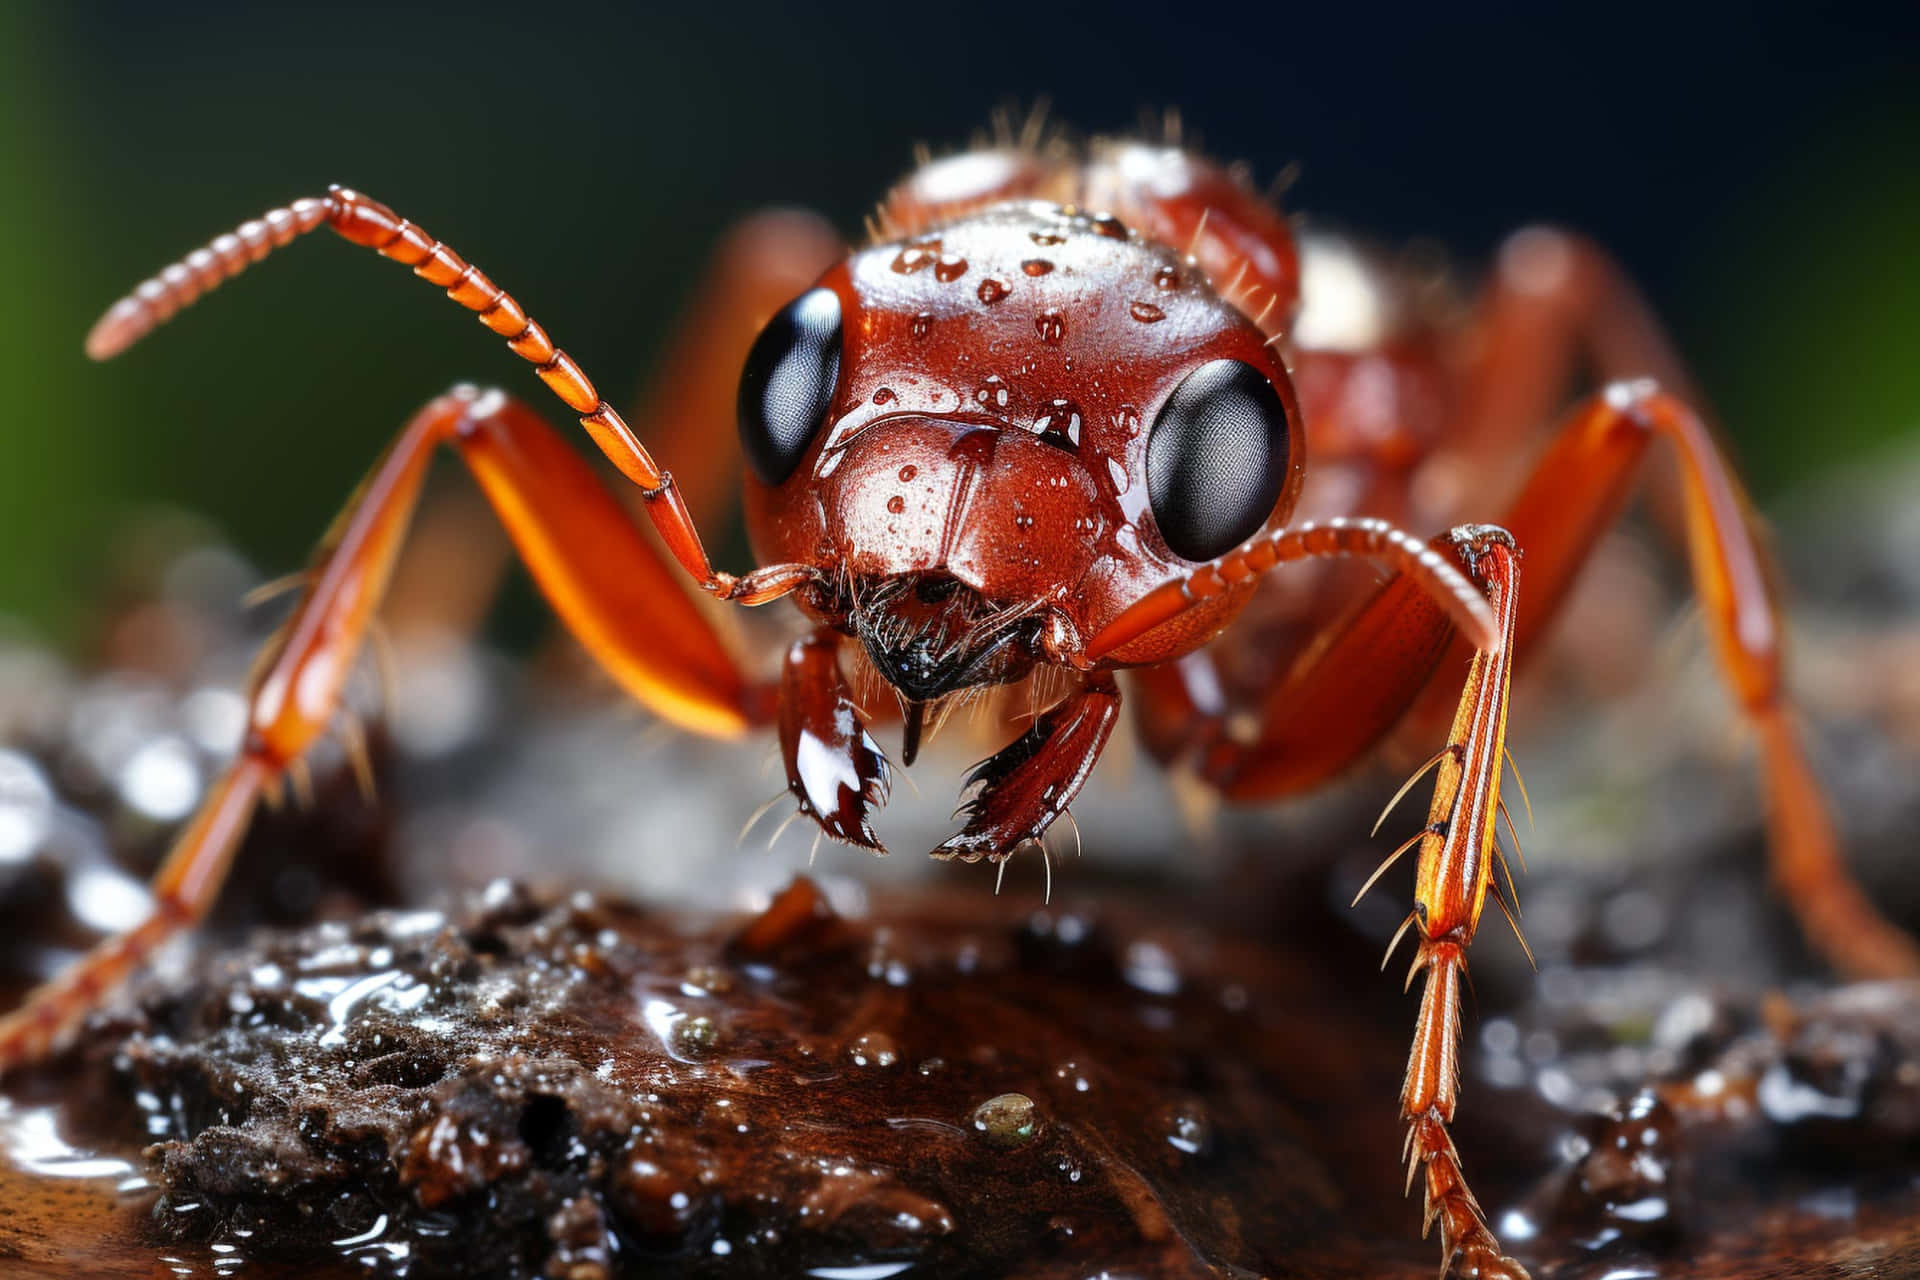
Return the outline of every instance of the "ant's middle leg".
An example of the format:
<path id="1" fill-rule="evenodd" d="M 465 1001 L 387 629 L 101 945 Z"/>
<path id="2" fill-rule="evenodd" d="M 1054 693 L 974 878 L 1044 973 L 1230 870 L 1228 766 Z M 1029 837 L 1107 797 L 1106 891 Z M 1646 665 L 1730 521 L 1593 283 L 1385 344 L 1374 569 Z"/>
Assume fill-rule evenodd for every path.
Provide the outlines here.
<path id="1" fill-rule="evenodd" d="M 772 719 L 775 689 L 745 677 L 674 571 L 582 461 L 533 411 L 499 393 L 459 388 L 433 401 L 411 420 L 371 471 L 322 541 L 300 602 L 258 668 L 250 694 L 246 737 L 235 760 L 173 846 L 153 881 L 154 912 L 145 923 L 104 942 L 0 1021 L 0 1072 L 41 1054 L 164 941 L 201 920 L 217 896 L 255 804 L 337 719 L 340 698 L 399 550 L 428 465 L 439 444 L 451 444 L 473 472 L 547 599 L 594 658 L 632 695 L 667 720 L 710 735 L 729 736 Z"/>
<path id="2" fill-rule="evenodd" d="M 1534 438 L 1536 432 L 1566 405 L 1580 364 L 1599 385 L 1629 378 L 1651 378 L 1684 401 L 1701 401 L 1653 310 L 1617 263 L 1597 245 L 1576 234 L 1544 225 L 1517 230 L 1502 243 L 1463 339 L 1461 395 L 1452 439 L 1476 458 L 1496 465 Z"/>

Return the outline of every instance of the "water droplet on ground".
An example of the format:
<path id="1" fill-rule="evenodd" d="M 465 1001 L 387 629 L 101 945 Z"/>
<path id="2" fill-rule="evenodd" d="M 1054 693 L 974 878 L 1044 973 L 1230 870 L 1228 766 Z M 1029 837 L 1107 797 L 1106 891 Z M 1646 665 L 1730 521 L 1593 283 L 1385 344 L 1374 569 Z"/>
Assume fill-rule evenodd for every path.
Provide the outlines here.
<path id="1" fill-rule="evenodd" d="M 972 1128 L 994 1146 L 1009 1149 L 1024 1145 L 1039 1133 L 1040 1121 L 1036 1105 L 1030 1097 L 1019 1093 L 1006 1093 L 981 1103 L 974 1111 L 971 1118 Z"/>

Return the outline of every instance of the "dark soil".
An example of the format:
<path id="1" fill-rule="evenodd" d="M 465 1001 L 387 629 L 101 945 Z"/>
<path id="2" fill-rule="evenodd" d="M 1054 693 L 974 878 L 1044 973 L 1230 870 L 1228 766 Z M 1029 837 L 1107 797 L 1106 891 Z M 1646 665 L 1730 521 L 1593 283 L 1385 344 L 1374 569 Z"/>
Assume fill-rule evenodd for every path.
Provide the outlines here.
<path id="1" fill-rule="evenodd" d="M 1437 1259 L 1413 1237 L 1414 1203 L 1398 1198 L 1392 1106 L 1402 1033 L 1366 983 L 1314 975 L 1316 958 L 1365 974 L 1349 957 L 1200 933 L 1125 901 L 1032 912 L 982 897 L 885 904 L 866 920 L 840 919 L 803 879 L 756 919 L 694 923 L 581 896 L 546 904 L 502 883 L 448 916 L 402 912 L 263 936 L 251 946 L 205 956 L 188 976 L 144 984 L 130 1012 L 99 1019 L 67 1059 L 19 1086 L 21 1102 L 59 1103 L 77 1140 L 124 1151 L 140 1132 L 157 1201 L 130 1240 L 224 1275 L 240 1260 L 358 1274 L 595 1278 L 606 1276 L 1429 1276 Z M 1920 1273 L 1914 1178 L 1920 1157 L 1920 988 L 1864 986 L 1761 1007 L 1651 980 L 1634 989 L 1597 979 L 1501 1024 L 1479 1075 L 1518 1071 L 1532 1087 L 1471 1085 L 1461 1145 L 1510 1246 L 1545 1277 L 1835 1275 Z M 10 1196 L 37 1227 L 0 1237 L 25 1262 L 43 1255 L 45 1230 L 76 1225 L 56 1207 Z M 1549 1104 L 1551 1071 L 1581 1090 L 1620 1089 L 1612 1114 L 1580 1120 Z M 1648 1001 L 1641 1048 L 1623 1048 L 1616 1026 L 1632 998 Z"/>

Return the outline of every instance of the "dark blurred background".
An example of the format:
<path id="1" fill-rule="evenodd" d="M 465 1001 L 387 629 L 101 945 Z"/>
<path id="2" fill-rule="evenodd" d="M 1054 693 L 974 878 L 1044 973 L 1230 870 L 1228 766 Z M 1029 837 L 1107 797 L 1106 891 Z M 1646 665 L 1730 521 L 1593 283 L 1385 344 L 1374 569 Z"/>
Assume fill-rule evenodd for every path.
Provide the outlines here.
<path id="1" fill-rule="evenodd" d="M 1718 408 L 1764 502 L 1779 500 L 1814 471 L 1915 438 L 1920 417 L 1920 6 L 1727 9 L 1585 5 L 1546 15 L 1521 6 L 1267 5 L 1245 13 L 1199 4 L 790 6 L 761 1 L 661 8 L 486 3 L 443 14 L 397 4 L 269 8 L 218 3 L 0 4 L 0 608 L 66 638 L 117 520 L 156 501 L 204 513 L 270 572 L 296 567 L 362 470 L 412 407 L 460 377 L 532 387 L 532 375 L 441 299 L 373 258 L 317 238 L 109 367 L 89 367 L 79 341 L 99 309 L 156 267 L 264 208 L 341 180 L 367 189 L 433 228 L 516 292 L 617 399 L 645 375 L 713 240 L 732 217 L 769 202 L 811 205 L 855 232 L 861 214 L 910 162 L 913 142 L 960 143 L 999 105 L 1050 97 L 1055 116 L 1089 132 L 1127 129 L 1145 108 L 1178 107 L 1209 149 L 1271 175 L 1299 163 L 1289 204 L 1386 237 L 1432 236 L 1470 260 L 1523 220 L 1552 219 L 1584 229 L 1614 248 L 1668 320 Z"/>

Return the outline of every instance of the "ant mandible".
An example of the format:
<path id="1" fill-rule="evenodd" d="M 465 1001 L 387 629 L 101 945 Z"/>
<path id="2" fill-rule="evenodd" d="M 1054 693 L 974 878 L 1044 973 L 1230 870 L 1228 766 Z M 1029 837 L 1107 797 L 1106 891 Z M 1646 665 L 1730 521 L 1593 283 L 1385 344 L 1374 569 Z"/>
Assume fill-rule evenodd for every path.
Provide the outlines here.
<path id="1" fill-rule="evenodd" d="M 869 819 L 891 776 L 841 666 L 850 638 L 902 703 L 909 765 L 930 705 L 1049 669 L 1068 673 L 1068 692 L 973 774 L 965 825 L 935 855 L 1002 861 L 1068 810 L 1120 714 L 1115 670 L 1129 667 L 1143 741 L 1238 802 L 1292 795 L 1347 769 L 1403 720 L 1442 722 L 1451 693 L 1436 671 L 1467 673 L 1434 775 L 1429 823 L 1386 861 L 1419 849 L 1411 928 L 1425 982 L 1401 1101 L 1409 1179 L 1425 1171 L 1425 1229 L 1439 1223 L 1444 1261 L 1474 1275 L 1524 1275 L 1490 1232 L 1452 1144 L 1464 958 L 1488 896 L 1512 917 L 1512 882 L 1498 841 L 1510 676 L 1623 506 L 1649 445 L 1664 440 L 1678 459 L 1693 576 L 1720 666 L 1761 746 L 1775 876 L 1814 943 L 1851 973 L 1920 970 L 1915 944 L 1879 916 L 1846 871 L 1781 687 L 1781 624 L 1745 495 L 1699 415 L 1653 318 L 1610 261 L 1578 237 L 1532 228 L 1509 240 L 1474 305 L 1451 305 L 1387 258 L 1334 236 L 1300 234 L 1237 173 L 1172 143 L 1100 139 L 1079 147 L 1024 138 L 921 163 L 877 208 L 868 245 L 847 252 L 819 222 L 798 214 L 762 215 L 730 238 L 675 366 L 683 373 L 650 412 L 686 463 L 678 482 L 521 305 L 441 241 L 376 201 L 343 187 L 271 212 L 167 268 L 110 309 L 86 340 L 90 356 L 108 358 L 275 249 L 323 225 L 439 286 L 530 363 L 639 494 L 671 561 L 711 596 L 753 606 L 790 596 L 813 623 L 769 681 L 745 672 L 662 557 L 583 462 L 532 410 L 504 392 L 455 387 L 404 426 L 321 543 L 299 604 L 257 668 L 244 744 L 156 873 L 152 919 L 96 949 L 0 1023 L 0 1071 L 41 1054 L 161 942 L 204 916 L 256 804 L 330 726 L 433 456 L 445 443 L 470 467 L 556 613 L 627 692 L 670 722 L 713 736 L 776 727 L 792 795 L 828 836 L 878 850 Z M 715 427 L 732 414 L 746 452 L 745 515 L 760 567 L 739 577 L 710 565 L 685 494 L 713 494 L 729 474 Z M 1574 411 L 1503 509 L 1488 491 L 1532 430 L 1552 412 L 1577 356 L 1607 383 Z M 1286 563 L 1369 558 L 1390 572 L 1383 583 L 1275 570 Z M 1499 510 L 1499 525 L 1457 524 L 1429 542 L 1401 530 Z"/>

